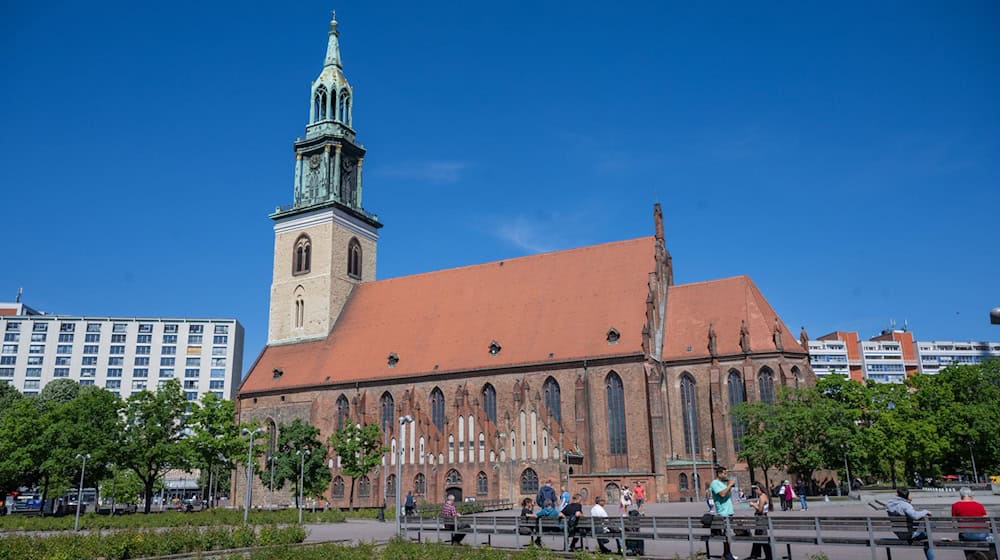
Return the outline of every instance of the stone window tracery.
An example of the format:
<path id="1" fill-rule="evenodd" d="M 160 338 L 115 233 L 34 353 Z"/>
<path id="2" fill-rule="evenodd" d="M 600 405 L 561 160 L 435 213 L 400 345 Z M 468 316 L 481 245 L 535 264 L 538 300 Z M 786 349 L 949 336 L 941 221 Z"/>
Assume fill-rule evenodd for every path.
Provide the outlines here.
<path id="1" fill-rule="evenodd" d="M 359 242 L 356 238 L 352 238 L 349 243 L 348 248 L 348 275 L 359 280 L 362 274 L 362 250 Z"/>
<path id="2" fill-rule="evenodd" d="M 486 383 L 483 388 L 482 392 L 483 400 L 483 406 L 486 416 L 495 424 L 497 420 L 496 399 L 496 390 L 490 383 Z"/>
<path id="3" fill-rule="evenodd" d="M 684 432 L 685 450 L 686 453 L 696 453 L 700 448 L 700 442 L 698 424 L 698 415 L 696 397 L 696 386 L 694 378 L 686 372 L 681 377 L 680 385 L 681 407 Z"/>
<path id="4" fill-rule="evenodd" d="M 341 394 L 338 398 L 336 402 L 337 426 L 338 431 L 344 428 L 344 426 L 349 417 L 349 402 L 345 395 Z"/>
<path id="5" fill-rule="evenodd" d="M 532 495 L 537 494 L 539 487 L 539 482 L 537 473 L 532 468 L 527 468 L 521 473 L 520 482 L 520 488 L 521 494 Z"/>
<path id="6" fill-rule="evenodd" d="M 444 432 L 444 421 L 445 400 L 442 392 L 439 388 L 435 387 L 432 391 L 430 396 L 432 421 L 439 431 Z"/>
<path id="7" fill-rule="evenodd" d="M 426 476 L 422 473 L 418 473 L 414 478 L 414 494 L 417 496 L 422 496 L 426 495 Z"/>
<path id="8" fill-rule="evenodd" d="M 627 454 L 627 445 L 623 383 L 619 375 L 612 370 L 606 377 L 606 393 L 609 427 L 609 453 L 614 456 L 623 456 Z M 617 464 L 613 466 L 619 467 L 626 466 Z"/>
<path id="9" fill-rule="evenodd" d="M 296 240 L 293 251 L 293 275 L 299 275 L 308 273 L 311 269 L 311 240 L 308 235 L 302 234 Z"/>
<path id="10" fill-rule="evenodd" d="M 335 498 L 343 498 L 345 494 L 345 486 L 344 481 L 342 477 L 338 475 L 334 478 L 332 488 L 332 496 Z"/>
<path id="11" fill-rule="evenodd" d="M 761 402 L 772 404 L 775 402 L 774 384 L 774 378 L 773 371 L 765 365 L 758 374 L 758 380 L 760 392 L 760 398 Z"/>
<path id="12" fill-rule="evenodd" d="M 743 381 L 739 371 L 733 369 L 729 371 L 728 380 L 728 390 L 730 413 L 730 417 L 732 430 L 734 451 L 737 455 L 742 449 L 742 444 L 746 426 L 743 422 L 732 413 L 732 409 L 746 400 L 745 395 L 745 389 Z"/>
<path id="13" fill-rule="evenodd" d="M 543 388 L 545 404 L 551 416 L 560 424 L 562 423 L 561 416 L 561 401 L 560 388 L 558 382 L 552 377 L 548 377 L 544 383 Z"/>
<path id="14" fill-rule="evenodd" d="M 314 117 L 316 122 L 325 120 L 327 119 L 328 95 L 325 86 L 320 86 L 318 87 L 314 96 Z"/>
<path id="15" fill-rule="evenodd" d="M 371 481 L 367 475 L 363 475 L 358 482 L 358 497 L 365 498 L 370 497 L 371 493 Z"/>
<path id="16" fill-rule="evenodd" d="M 380 400 L 381 416 L 381 427 L 383 434 L 389 433 L 389 430 L 394 427 L 394 419 L 395 413 L 394 400 L 391 394 L 387 391 L 383 393 L 383 394 Z"/>

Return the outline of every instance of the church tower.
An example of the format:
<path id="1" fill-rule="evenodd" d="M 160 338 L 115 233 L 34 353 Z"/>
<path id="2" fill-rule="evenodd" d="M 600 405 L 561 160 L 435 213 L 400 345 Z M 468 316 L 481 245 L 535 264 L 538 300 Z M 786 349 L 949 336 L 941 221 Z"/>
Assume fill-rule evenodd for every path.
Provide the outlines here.
<path id="1" fill-rule="evenodd" d="M 274 220 L 275 242 L 270 307 L 268 345 L 327 337 L 355 285 L 375 279 L 378 229 L 382 227 L 376 216 L 362 208 L 362 166 L 365 150 L 357 141 L 353 121 L 353 91 L 344 74 L 340 54 L 338 25 L 335 12 L 330 23 L 326 56 L 323 69 L 311 85 L 310 112 L 305 136 L 293 143 L 296 156 L 293 205 L 279 208 L 270 217 Z"/>

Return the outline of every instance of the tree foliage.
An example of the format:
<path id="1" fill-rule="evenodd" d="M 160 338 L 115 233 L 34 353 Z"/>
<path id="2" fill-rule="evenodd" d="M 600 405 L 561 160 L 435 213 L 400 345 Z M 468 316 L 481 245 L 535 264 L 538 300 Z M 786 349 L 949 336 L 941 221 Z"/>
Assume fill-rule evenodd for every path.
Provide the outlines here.
<path id="1" fill-rule="evenodd" d="M 376 466 L 380 464 L 386 449 L 382 442 L 383 436 L 378 424 L 370 423 L 362 427 L 352 423 L 348 423 L 342 429 L 331 435 L 330 442 L 333 449 L 340 461 L 342 472 L 351 478 L 349 501 L 349 506 L 353 508 L 354 489 L 356 479 L 368 474 Z"/>
<path id="2" fill-rule="evenodd" d="M 331 479 L 327 461 L 327 450 L 319 438 L 319 430 L 307 423 L 295 418 L 289 425 L 281 424 L 278 430 L 279 435 L 275 450 L 273 463 L 274 487 L 281 490 L 288 482 L 292 487 L 296 502 L 298 506 L 300 468 L 303 480 L 302 494 L 306 496 L 320 496 L 327 488 Z M 260 470 L 258 475 L 264 487 L 269 487 L 271 482 L 271 458 L 266 456 L 264 466 Z M 303 457 L 304 452 L 309 453 Z"/>
<path id="3" fill-rule="evenodd" d="M 173 378 L 158 388 L 156 392 L 141 391 L 130 396 L 126 402 L 123 410 L 124 424 L 121 449 L 122 455 L 120 464 L 132 470 L 144 484 L 144 510 L 147 514 L 151 508 L 155 482 L 169 469 L 186 469 L 190 466 L 192 453 L 184 438 L 187 422 L 186 416 L 187 402 L 178 381 Z"/>

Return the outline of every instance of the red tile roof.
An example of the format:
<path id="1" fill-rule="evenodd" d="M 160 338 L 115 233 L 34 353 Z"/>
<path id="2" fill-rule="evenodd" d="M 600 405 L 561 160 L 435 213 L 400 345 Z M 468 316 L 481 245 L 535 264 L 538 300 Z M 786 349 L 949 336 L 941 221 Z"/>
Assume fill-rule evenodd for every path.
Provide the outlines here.
<path id="1" fill-rule="evenodd" d="M 365 283 L 356 287 L 330 335 L 324 340 L 266 347 L 239 390 L 246 392 L 454 371 L 463 371 L 576 359 L 641 354 L 649 273 L 655 269 L 653 236 Z M 622 335 L 616 344 L 609 344 L 605 337 L 612 326 Z M 502 346 L 499 354 L 491 355 L 488 348 L 494 340 Z M 387 364 L 390 352 L 400 357 L 392 369 Z M 277 380 L 272 373 L 276 367 L 284 372 Z"/>
<path id="2" fill-rule="evenodd" d="M 740 341 L 741 320 L 745 321 L 750 333 L 750 347 L 752 352 L 776 351 L 772 335 L 777 314 L 748 276 L 743 275 L 723 279 L 670 286 L 668 294 L 666 332 L 663 354 L 664 361 L 695 358 L 708 356 L 708 341 L 709 323 L 713 324 L 717 339 L 717 355 L 741 354 Z M 783 322 L 778 319 L 782 332 L 782 346 L 786 352 L 805 353 L 799 342 Z"/>

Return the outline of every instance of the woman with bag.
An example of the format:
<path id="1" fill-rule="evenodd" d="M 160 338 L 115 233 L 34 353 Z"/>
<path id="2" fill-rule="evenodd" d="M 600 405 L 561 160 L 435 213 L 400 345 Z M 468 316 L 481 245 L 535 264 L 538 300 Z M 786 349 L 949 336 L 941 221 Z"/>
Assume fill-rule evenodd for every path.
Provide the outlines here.
<path id="1" fill-rule="evenodd" d="M 754 512 L 757 527 L 755 530 L 755 536 L 767 536 L 767 515 L 770 508 L 770 499 L 764 485 L 758 482 L 754 486 L 757 492 L 757 499 L 749 502 Z M 759 555 L 763 552 L 765 560 L 772 560 L 772 552 L 770 544 L 754 542 L 752 547 L 750 556 L 748 560 L 758 560 L 762 557 Z"/>

